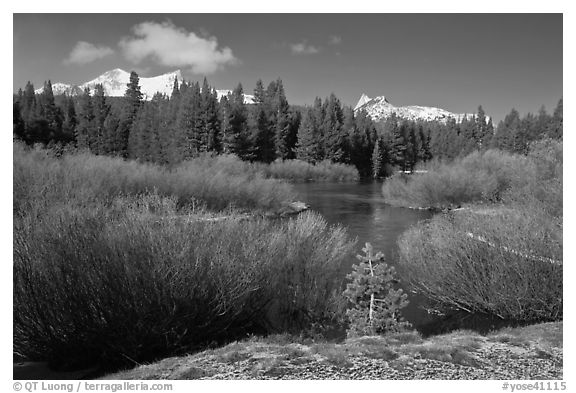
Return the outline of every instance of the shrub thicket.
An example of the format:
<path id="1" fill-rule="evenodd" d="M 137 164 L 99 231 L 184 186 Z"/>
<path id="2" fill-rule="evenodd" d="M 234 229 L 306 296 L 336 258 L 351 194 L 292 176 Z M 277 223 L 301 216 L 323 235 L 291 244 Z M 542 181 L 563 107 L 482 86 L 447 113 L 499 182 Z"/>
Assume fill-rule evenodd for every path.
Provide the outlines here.
<path id="1" fill-rule="evenodd" d="M 29 205 L 38 203 L 38 196 L 49 205 L 53 203 L 89 202 L 96 200 L 111 200 L 120 195 L 138 195 L 154 192 L 163 196 L 170 196 L 176 198 L 179 206 L 201 204 L 211 209 L 221 210 L 229 207 L 266 210 L 279 208 L 282 204 L 293 200 L 295 193 L 289 185 L 277 180 L 264 178 L 262 174 L 251 170 L 248 165 L 234 156 L 202 157 L 185 162 L 171 169 L 151 164 L 146 164 L 103 156 L 96 156 L 86 153 L 65 155 L 59 159 L 54 158 L 48 150 L 36 149 L 28 152 L 21 144 L 14 144 L 14 211 L 27 210 Z"/>
<path id="2" fill-rule="evenodd" d="M 421 223 L 404 233 L 399 240 L 400 252 L 400 269 L 403 275 L 416 290 L 432 300 L 436 308 L 445 313 L 455 310 L 494 315 L 504 319 L 523 321 L 557 320 L 562 318 L 562 229 L 542 211 L 505 210 L 493 215 L 482 215 L 465 212 L 460 212 L 437 216 L 428 222 Z"/>
<path id="3" fill-rule="evenodd" d="M 510 188 L 523 184 L 526 180 L 535 176 L 535 170 L 533 162 L 526 157 L 496 150 L 490 150 L 485 152 L 476 152 L 450 163 L 433 162 L 424 167 L 425 172 L 417 173 L 410 175 L 398 174 L 385 181 L 382 188 L 383 195 L 386 202 L 391 204 L 410 207 L 428 207 L 441 208 L 458 206 L 463 203 L 480 202 L 493 202 L 500 201 L 504 192 Z"/>
<path id="4" fill-rule="evenodd" d="M 14 352 L 25 358 L 78 366 L 95 362 L 113 368 L 192 350 L 206 344 L 234 339 L 248 333 L 291 332 L 338 320 L 338 297 L 343 288 L 341 269 L 354 245 L 341 227 L 331 227 L 317 214 L 305 213 L 288 220 L 243 219 L 211 220 L 212 214 L 189 205 L 190 198 L 198 198 L 211 208 L 233 203 L 261 207 L 284 200 L 291 191 L 286 184 L 248 174 L 238 174 L 246 183 L 223 184 L 233 181 L 234 158 L 204 159 L 168 172 L 157 167 L 90 155 L 78 155 L 56 159 L 41 151 L 26 152 L 16 146 L 14 158 Z"/>
<path id="5" fill-rule="evenodd" d="M 14 348 L 17 353 L 31 359 L 48 359 L 58 363 L 66 362 L 95 361 L 117 364 L 129 359 L 141 361 L 190 349 L 209 342 L 236 338 L 245 333 L 297 329 L 334 318 L 335 294 L 340 290 L 339 271 L 352 245 L 341 228 L 329 228 L 319 215 L 307 213 L 288 221 L 252 221 L 230 220 L 210 222 L 182 217 L 174 218 L 176 200 L 151 196 L 142 196 L 132 200 L 116 200 L 112 207 L 62 207 L 46 213 L 40 221 L 27 216 L 14 224 Z"/>
<path id="6" fill-rule="evenodd" d="M 445 206 L 446 202 L 499 201 L 480 208 L 472 206 L 468 209 L 434 217 L 431 221 L 418 224 L 400 237 L 400 267 L 403 274 L 418 291 L 426 295 L 442 311 L 459 310 L 489 314 L 503 318 L 524 321 L 558 320 L 562 318 L 562 250 L 563 246 L 562 237 L 562 145 L 559 141 L 543 140 L 532 144 L 527 156 L 514 155 L 491 151 L 482 154 L 475 154 L 455 162 L 453 167 L 442 165 L 437 166 L 438 173 L 432 172 L 411 179 L 398 194 L 406 195 L 415 191 L 415 200 L 423 204 Z M 394 187 L 385 185 L 385 193 L 391 193 Z"/>

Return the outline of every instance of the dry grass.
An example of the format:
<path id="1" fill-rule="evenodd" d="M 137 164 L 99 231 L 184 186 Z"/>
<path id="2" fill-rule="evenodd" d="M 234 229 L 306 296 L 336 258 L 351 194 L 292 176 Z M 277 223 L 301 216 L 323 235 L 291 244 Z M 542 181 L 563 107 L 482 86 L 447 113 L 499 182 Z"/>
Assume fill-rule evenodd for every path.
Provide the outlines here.
<path id="1" fill-rule="evenodd" d="M 456 331 L 448 334 L 423 338 L 417 332 L 408 332 L 377 336 L 371 336 L 348 339 L 342 343 L 318 342 L 308 345 L 287 342 L 277 337 L 259 338 L 255 337 L 229 345 L 219 349 L 207 351 L 181 359 L 179 365 L 158 363 L 154 371 L 147 366 L 130 371 L 108 376 L 112 379 L 149 379 L 141 370 L 145 370 L 155 376 L 164 374 L 159 369 L 176 369 L 175 376 L 187 368 L 210 370 L 220 369 L 219 363 L 229 365 L 229 359 L 240 355 L 243 359 L 242 367 L 252 377 L 269 376 L 278 378 L 291 373 L 294 367 L 311 365 L 312 369 L 322 364 L 343 369 L 363 364 L 363 358 L 374 359 L 389 363 L 392 367 L 400 369 L 407 364 L 412 364 L 419 359 L 430 359 L 442 362 L 481 368 L 486 365 L 481 354 L 495 342 L 504 345 L 515 345 L 500 340 L 504 337 L 525 337 L 526 343 L 524 355 L 548 359 L 552 357 L 553 350 L 562 344 L 562 323 L 548 323 L 518 328 L 508 328 L 493 332 L 485 336 L 471 331 Z M 553 343 L 554 347 L 541 346 L 544 342 Z M 516 355 L 511 350 L 511 357 Z"/>
<path id="2" fill-rule="evenodd" d="M 488 334 L 488 339 L 503 342 L 507 342 L 514 345 L 525 346 L 531 344 L 547 350 L 555 348 L 562 348 L 563 344 L 563 322 L 551 322 L 514 328 L 504 328 L 492 333 Z"/>

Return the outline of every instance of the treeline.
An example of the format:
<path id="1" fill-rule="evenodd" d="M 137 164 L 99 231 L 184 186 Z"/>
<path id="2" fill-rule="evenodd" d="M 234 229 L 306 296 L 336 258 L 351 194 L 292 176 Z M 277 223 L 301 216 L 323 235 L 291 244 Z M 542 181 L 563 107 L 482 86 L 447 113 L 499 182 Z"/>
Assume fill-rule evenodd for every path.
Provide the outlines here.
<path id="1" fill-rule="evenodd" d="M 105 96 L 103 86 L 97 85 L 93 93 L 87 89 L 78 97 L 54 96 L 50 81 L 45 82 L 42 94 L 35 94 L 33 85 L 29 83 L 15 95 L 13 107 L 14 135 L 28 144 L 41 143 L 49 146 L 88 150 L 97 155 L 108 155 L 162 164 L 174 165 L 204 153 L 219 154 L 235 154 L 243 160 L 268 163 L 278 160 L 297 159 L 314 164 L 324 161 L 354 165 L 362 177 L 384 178 L 397 171 L 412 171 L 418 163 L 434 158 L 449 161 L 474 151 L 494 147 L 515 152 L 525 152 L 530 142 L 545 137 L 562 138 L 562 99 L 552 116 L 542 109 L 537 116 L 530 114 L 521 119 L 514 109 L 495 129 L 480 106 L 476 115 L 457 123 L 454 119 L 443 122 L 410 121 L 393 116 L 380 123 L 374 123 L 364 110 L 356 113 L 333 94 L 323 100 L 317 97 L 311 107 L 296 107 L 288 103 L 281 78 L 270 82 L 266 88 L 260 79 L 254 90 L 254 104 L 245 104 L 243 87 L 240 83 L 230 94 L 219 99 L 205 78 L 201 86 L 198 82 L 175 81 L 171 96 L 157 94 L 149 102 L 143 101 L 138 75 L 132 71 L 125 96 L 119 100 Z"/>

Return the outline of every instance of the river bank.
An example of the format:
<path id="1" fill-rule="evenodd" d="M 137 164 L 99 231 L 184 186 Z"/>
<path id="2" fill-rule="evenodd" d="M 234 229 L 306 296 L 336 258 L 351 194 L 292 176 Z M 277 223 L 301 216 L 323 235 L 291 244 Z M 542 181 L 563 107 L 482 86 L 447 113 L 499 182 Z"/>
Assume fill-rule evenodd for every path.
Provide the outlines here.
<path id="1" fill-rule="evenodd" d="M 338 343 L 305 341 L 285 336 L 257 337 L 230 344 L 221 348 L 207 350 L 189 356 L 168 358 L 152 364 L 140 366 L 130 370 L 107 375 L 102 379 L 225 379 L 380 379 L 384 380 L 399 379 L 496 379 L 517 380 L 536 379 L 540 380 L 563 379 L 562 321 L 514 328 L 507 328 L 483 335 L 469 331 L 458 331 L 424 339 L 415 332 L 400 333 L 382 337 L 363 337 Z"/>

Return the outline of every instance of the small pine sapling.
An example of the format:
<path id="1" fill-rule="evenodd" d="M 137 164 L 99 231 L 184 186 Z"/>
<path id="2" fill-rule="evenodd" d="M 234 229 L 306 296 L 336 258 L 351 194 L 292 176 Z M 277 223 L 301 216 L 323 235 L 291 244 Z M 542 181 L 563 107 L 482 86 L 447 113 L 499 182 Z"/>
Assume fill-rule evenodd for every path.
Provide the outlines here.
<path id="1" fill-rule="evenodd" d="M 374 254 L 371 243 L 367 243 L 363 249 L 364 255 L 356 255 L 361 264 L 353 265 L 353 272 L 346 277 L 352 282 L 347 284 L 347 288 L 343 294 L 351 306 L 345 313 L 350 324 L 347 332 L 349 337 L 356 337 L 366 335 L 374 335 L 401 331 L 411 327 L 410 323 L 404 320 L 401 315 L 400 310 L 408 304 L 407 296 L 402 289 L 395 289 L 393 284 L 397 283 L 395 268 L 384 262 L 384 255 L 380 252 Z"/>

